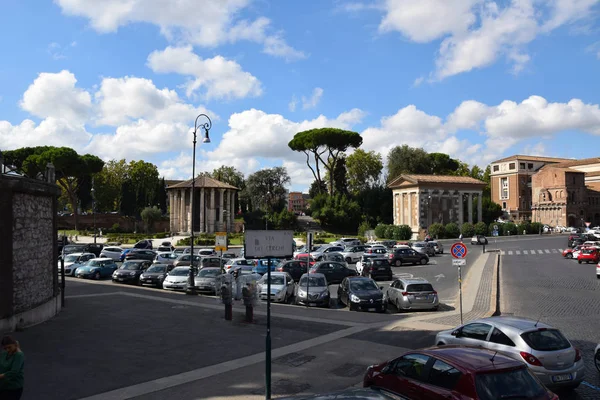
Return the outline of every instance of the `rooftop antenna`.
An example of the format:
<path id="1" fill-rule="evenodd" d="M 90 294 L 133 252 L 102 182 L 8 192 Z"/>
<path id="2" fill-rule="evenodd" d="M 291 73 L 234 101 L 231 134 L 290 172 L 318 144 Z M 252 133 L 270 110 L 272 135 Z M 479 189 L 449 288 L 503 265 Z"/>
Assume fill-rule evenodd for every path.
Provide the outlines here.
<path id="1" fill-rule="evenodd" d="M 540 316 L 534 325 L 534 327 L 537 327 L 538 324 L 543 316 L 544 315 L 540 315 Z"/>
<path id="2" fill-rule="evenodd" d="M 494 360 L 494 359 L 498 352 L 496 350 L 494 354 L 490 359 L 490 360 L 493 364 Z"/>

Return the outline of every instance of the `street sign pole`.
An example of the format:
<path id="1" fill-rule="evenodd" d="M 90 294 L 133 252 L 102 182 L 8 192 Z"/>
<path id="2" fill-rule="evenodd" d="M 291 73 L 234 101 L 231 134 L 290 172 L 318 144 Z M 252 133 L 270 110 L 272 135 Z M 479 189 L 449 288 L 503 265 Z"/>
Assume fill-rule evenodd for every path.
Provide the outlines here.
<path id="1" fill-rule="evenodd" d="M 466 256 L 468 251 L 466 247 L 462 242 L 452 244 L 450 251 L 453 258 L 452 264 L 458 267 L 458 279 L 459 299 L 459 303 L 461 326 L 463 323 L 463 311 L 462 288 L 462 266 L 466 266 Z"/>
<path id="2" fill-rule="evenodd" d="M 266 349 L 265 353 L 266 357 L 265 372 L 265 400 L 271 400 L 271 313 L 270 315 L 271 307 L 271 257 L 267 257 L 267 321 L 266 344 Z"/>
<path id="3" fill-rule="evenodd" d="M 459 263 L 458 268 L 458 273 L 459 293 L 459 301 L 460 313 L 460 317 L 461 325 L 463 325 L 463 309 L 462 290 L 462 279 L 461 266 Z"/>
<path id="4" fill-rule="evenodd" d="M 309 277 L 310 269 L 310 251 L 312 248 L 313 237 L 313 233 L 308 231 L 307 236 L 307 241 L 306 246 L 308 250 L 307 251 L 307 275 L 306 300 L 306 304 L 305 302 L 307 309 L 309 306 L 309 289 L 310 275 Z"/>

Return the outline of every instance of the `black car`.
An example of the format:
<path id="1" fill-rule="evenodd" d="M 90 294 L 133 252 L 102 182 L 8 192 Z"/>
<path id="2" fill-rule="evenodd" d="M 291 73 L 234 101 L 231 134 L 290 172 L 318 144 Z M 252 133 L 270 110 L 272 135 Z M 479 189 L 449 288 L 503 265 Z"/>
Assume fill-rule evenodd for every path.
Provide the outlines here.
<path id="1" fill-rule="evenodd" d="M 58 258 L 59 260 L 63 257 L 69 254 L 74 253 L 93 253 L 97 257 L 99 257 L 104 245 L 100 244 L 89 243 L 87 244 L 70 244 L 63 246 L 61 253 Z"/>
<path id="2" fill-rule="evenodd" d="M 200 264 L 200 268 L 210 268 L 208 267 L 220 268 L 224 267 L 224 266 L 227 261 L 227 259 L 219 258 L 221 257 L 209 256 L 204 256 L 206 257 L 201 257 Z"/>
<path id="3" fill-rule="evenodd" d="M 152 251 L 153 250 L 135 249 L 130 250 L 125 256 L 125 260 L 142 260 L 140 259 L 152 261 L 156 258 L 156 252 Z"/>
<path id="4" fill-rule="evenodd" d="M 348 277 L 343 280 L 339 286 L 337 296 L 339 304 L 348 306 L 350 310 L 361 310 L 385 312 L 387 306 L 384 298 L 382 289 L 378 287 L 375 281 L 369 278 L 363 277 Z"/>
<path id="5" fill-rule="evenodd" d="M 362 273 L 363 276 L 369 277 L 374 280 L 378 278 L 382 278 L 385 280 L 393 280 L 393 273 L 391 267 L 387 258 L 380 257 L 378 258 L 369 258 L 363 266 Z"/>
<path id="6" fill-rule="evenodd" d="M 298 282 L 302 275 L 307 272 L 307 263 L 303 261 L 299 260 L 292 260 L 288 261 L 283 261 L 277 266 L 275 270 L 279 272 L 286 272 L 291 275 L 295 282 Z"/>
<path id="7" fill-rule="evenodd" d="M 136 249 L 153 249 L 153 247 L 152 240 L 146 239 L 145 240 L 141 240 L 136 243 L 133 247 Z"/>
<path id="8" fill-rule="evenodd" d="M 476 235 L 471 238 L 471 244 L 474 245 L 487 245 L 488 243 L 488 239 L 483 235 Z"/>
<path id="9" fill-rule="evenodd" d="M 393 252 L 389 254 L 389 264 L 398 267 L 404 264 L 411 264 L 415 265 L 418 263 L 424 265 L 429 262 L 429 257 L 425 254 L 418 252 L 411 248 L 396 248 Z"/>
<path id="10" fill-rule="evenodd" d="M 119 269 L 114 272 L 112 276 L 112 282 L 129 283 L 138 284 L 140 276 L 144 271 L 152 265 L 152 262 L 147 260 L 141 260 L 138 259 L 134 260 L 126 260 Z"/>
<path id="11" fill-rule="evenodd" d="M 310 270 L 310 273 L 321 273 L 325 275 L 328 284 L 340 283 L 344 278 L 357 275 L 356 271 L 347 267 L 345 263 L 336 262 L 330 261 L 321 261 L 313 265 Z"/>
<path id="12" fill-rule="evenodd" d="M 140 274 L 139 280 L 140 284 L 144 286 L 154 286 L 162 289 L 162 283 L 165 278 L 167 273 L 172 266 L 165 264 L 154 264 Z"/>
<path id="13" fill-rule="evenodd" d="M 188 254 L 184 254 L 179 256 L 174 262 L 173 265 L 176 267 L 190 266 L 191 262 L 191 256 L 188 252 Z M 193 256 L 194 265 L 196 268 L 199 264 L 202 256 L 196 255 Z"/>
<path id="14" fill-rule="evenodd" d="M 104 244 L 96 243 L 90 243 L 86 245 L 86 247 L 85 251 L 96 255 L 96 257 L 100 257 L 100 254 L 103 248 L 104 248 Z"/>

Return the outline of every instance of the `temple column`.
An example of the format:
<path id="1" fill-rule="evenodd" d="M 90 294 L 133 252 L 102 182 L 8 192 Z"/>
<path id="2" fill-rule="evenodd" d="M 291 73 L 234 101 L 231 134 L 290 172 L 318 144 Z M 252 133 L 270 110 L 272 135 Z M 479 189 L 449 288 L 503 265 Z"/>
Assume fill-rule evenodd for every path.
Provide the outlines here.
<path id="1" fill-rule="evenodd" d="M 400 193 L 400 219 L 399 224 L 401 225 L 405 224 L 405 210 L 404 197 L 404 193 Z"/>
<path id="2" fill-rule="evenodd" d="M 209 219 L 208 233 L 214 233 L 215 231 L 215 193 L 216 189 L 212 188 L 210 188 Z"/>
<path id="3" fill-rule="evenodd" d="M 173 206 L 174 202 L 173 197 L 173 191 L 169 191 L 168 193 L 169 197 L 169 223 L 170 221 L 169 228 L 170 232 L 174 232 L 174 210 Z"/>
<path id="4" fill-rule="evenodd" d="M 413 222 L 413 210 L 412 192 L 409 192 L 408 195 L 408 224 L 411 228 L 412 230 Z"/>
<path id="5" fill-rule="evenodd" d="M 220 232 L 224 231 L 224 221 L 225 223 L 223 216 L 225 215 L 223 214 L 224 208 L 224 203 L 225 189 L 220 189 L 219 198 L 219 203 L 218 228 Z"/>
<path id="6" fill-rule="evenodd" d="M 473 224 L 473 201 L 472 203 L 473 197 L 471 196 L 473 196 L 472 192 L 469 192 L 468 195 L 468 222 L 471 224 Z"/>
<path id="7" fill-rule="evenodd" d="M 458 198 L 458 222 L 461 227 L 464 222 L 464 211 L 463 194 L 464 193 L 459 191 Z"/>
<path id="8" fill-rule="evenodd" d="M 200 188 L 200 205 L 199 209 L 200 219 L 200 229 L 199 229 L 202 233 L 206 232 L 205 225 L 205 218 L 204 197 L 204 188 Z"/>
<path id="9" fill-rule="evenodd" d="M 478 192 L 477 211 L 477 222 L 481 222 L 483 221 L 482 216 L 482 192 Z"/>
<path id="10" fill-rule="evenodd" d="M 235 192 L 236 191 L 233 190 L 229 191 L 229 200 L 230 198 L 229 206 L 228 225 L 228 232 L 232 232 L 234 227 L 235 211 Z"/>
<path id="11" fill-rule="evenodd" d="M 393 224 L 395 225 L 399 225 L 398 216 L 398 209 L 397 204 L 398 194 L 394 193 L 393 196 Z"/>

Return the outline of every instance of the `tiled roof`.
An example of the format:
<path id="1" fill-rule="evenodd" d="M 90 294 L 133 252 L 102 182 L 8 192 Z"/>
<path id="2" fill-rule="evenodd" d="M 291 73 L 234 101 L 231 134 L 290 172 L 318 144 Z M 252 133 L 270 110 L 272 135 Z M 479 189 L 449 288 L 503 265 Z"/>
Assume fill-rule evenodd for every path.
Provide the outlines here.
<path id="1" fill-rule="evenodd" d="M 600 176 L 600 171 L 595 171 L 593 172 L 587 172 L 585 173 L 586 177 L 591 177 Z"/>
<path id="2" fill-rule="evenodd" d="M 446 183 L 465 184 L 486 185 L 486 183 L 480 180 L 471 177 L 465 176 L 443 175 L 428 175 L 406 174 L 402 174 L 390 182 L 389 187 L 397 186 L 395 184 L 401 180 L 409 181 L 416 184 L 427 183 Z"/>
<path id="3" fill-rule="evenodd" d="M 167 187 L 170 187 L 182 182 L 184 181 L 182 180 L 165 180 L 165 183 Z"/>
<path id="4" fill-rule="evenodd" d="M 239 188 L 217 180 L 205 175 L 201 175 L 196 178 L 194 183 L 195 187 L 200 188 L 220 188 L 225 189 L 240 190 Z M 171 189 L 186 188 L 191 188 L 192 184 L 192 179 L 184 181 L 178 181 L 180 182 L 168 187 L 167 186 L 167 190 Z"/>
<path id="5" fill-rule="evenodd" d="M 594 158 L 590 158 L 575 160 L 570 160 L 562 162 L 556 165 L 556 166 L 565 168 L 593 164 L 600 164 L 600 158 L 598 157 L 592 157 Z"/>
<path id="6" fill-rule="evenodd" d="M 516 160 L 531 161 L 551 162 L 556 163 L 560 163 L 568 161 L 573 161 L 573 159 L 562 158 L 550 157 L 537 156 L 519 155 L 515 155 L 491 162 L 496 163 Z"/>

